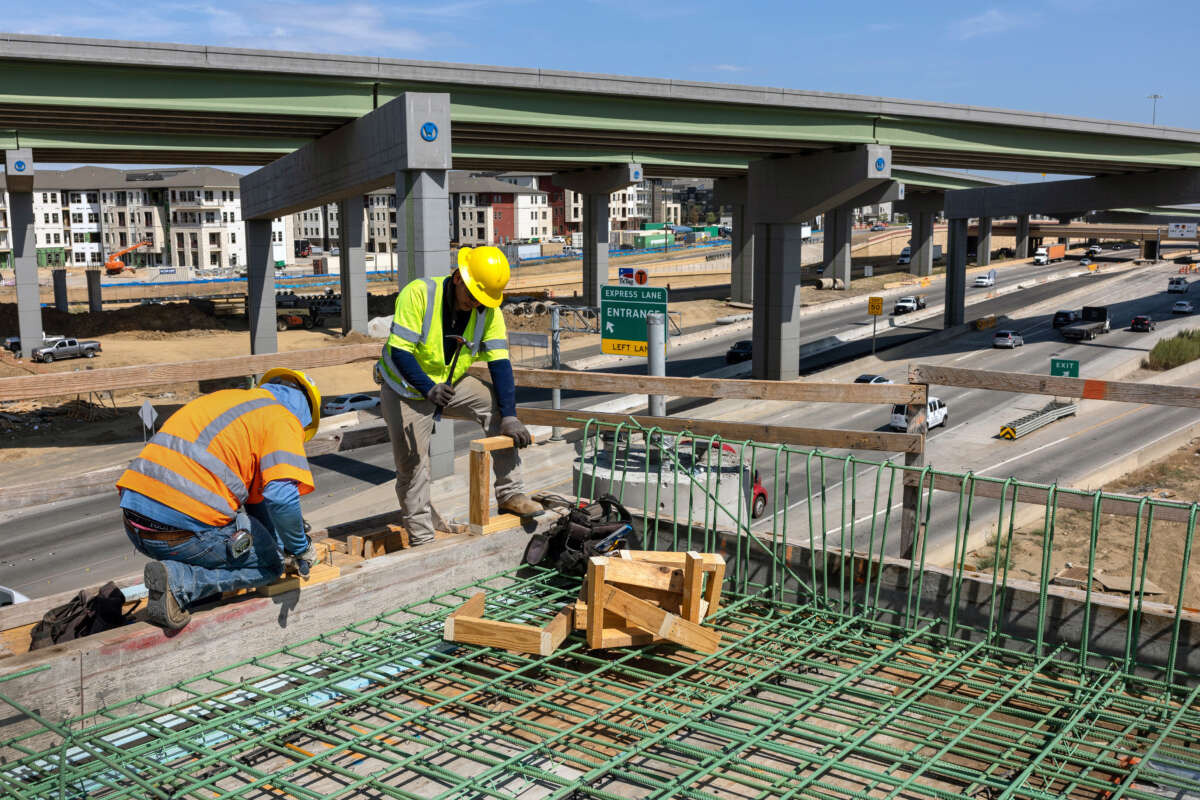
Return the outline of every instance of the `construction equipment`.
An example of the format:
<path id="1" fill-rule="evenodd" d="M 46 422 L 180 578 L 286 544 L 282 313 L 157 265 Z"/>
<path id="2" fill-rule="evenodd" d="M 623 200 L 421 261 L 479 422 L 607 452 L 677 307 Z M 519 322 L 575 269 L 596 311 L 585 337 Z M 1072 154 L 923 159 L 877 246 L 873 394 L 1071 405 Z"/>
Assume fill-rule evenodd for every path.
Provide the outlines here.
<path id="1" fill-rule="evenodd" d="M 121 256 L 131 252 L 138 248 L 152 244 L 151 240 L 144 240 L 111 254 L 105 263 L 106 272 L 109 276 L 118 275 L 127 270 L 133 273 L 134 267 L 125 265 L 120 259 Z"/>

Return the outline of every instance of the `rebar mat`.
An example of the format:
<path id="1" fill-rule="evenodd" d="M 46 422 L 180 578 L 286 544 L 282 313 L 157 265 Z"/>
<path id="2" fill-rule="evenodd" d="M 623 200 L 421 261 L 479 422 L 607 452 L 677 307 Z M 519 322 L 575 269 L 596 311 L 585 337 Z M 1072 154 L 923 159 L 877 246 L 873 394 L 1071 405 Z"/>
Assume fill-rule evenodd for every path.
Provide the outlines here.
<path id="1" fill-rule="evenodd" d="M 590 652 L 578 631 L 548 658 L 442 641 L 444 617 L 480 587 L 488 591 L 488 617 L 539 624 L 576 596 L 578 588 L 547 570 L 502 572 L 484 581 L 96 712 L 61 726 L 43 727 L 1 744 L 0 795 L 15 798 L 719 798 L 1200 797 L 1200 690 L 1130 675 L 1116 664 L 1084 667 L 1060 648 L 1035 656 L 933 634 L 934 621 L 903 628 L 807 604 L 767 600 L 765 595 L 726 592 L 726 605 L 710 623 L 724 634 L 720 652 L 709 656 L 666 645 Z"/>

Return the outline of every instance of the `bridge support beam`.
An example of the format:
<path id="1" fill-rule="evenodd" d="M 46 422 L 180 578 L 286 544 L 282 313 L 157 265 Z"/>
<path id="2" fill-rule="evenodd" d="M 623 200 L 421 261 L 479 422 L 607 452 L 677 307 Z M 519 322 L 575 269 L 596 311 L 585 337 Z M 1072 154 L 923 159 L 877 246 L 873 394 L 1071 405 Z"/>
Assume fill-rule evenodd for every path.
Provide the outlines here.
<path id="1" fill-rule="evenodd" d="M 33 187 L 34 165 L 31 148 L 6 150 L 6 185 L 9 197 L 9 227 L 11 236 L 17 303 L 18 327 L 22 356 L 27 359 L 32 357 L 33 350 L 43 345 L 43 331 L 37 269 L 35 219 L 33 209 Z"/>
<path id="2" fill-rule="evenodd" d="M 552 181 L 555 186 L 583 194 L 583 302 L 591 307 L 599 305 L 600 287 L 608 282 L 609 216 L 610 193 L 626 188 L 642 179 L 643 171 L 640 164 L 626 163 L 593 168 L 560 172 L 553 175 Z"/>
<path id="3" fill-rule="evenodd" d="M 944 313 L 944 327 L 948 328 L 962 324 L 965 320 L 966 258 L 967 246 L 967 220 L 963 218 L 949 220 L 946 260 L 946 283 Z"/>
<path id="4" fill-rule="evenodd" d="M 247 263 L 247 311 L 252 354 L 278 353 L 277 315 L 275 301 L 275 272 L 272 242 L 272 219 L 245 219 Z"/>
<path id="5" fill-rule="evenodd" d="M 992 219 L 989 217 L 983 217 L 978 219 L 978 231 L 976 251 L 976 264 L 979 266 L 989 266 L 991 262 L 992 238 Z"/>
<path id="6" fill-rule="evenodd" d="M 355 330 L 366 334 L 368 321 L 367 308 L 367 294 L 363 229 L 363 205 L 364 195 L 359 194 L 340 201 L 339 208 L 340 227 L 339 232 L 340 265 L 339 279 L 342 302 L 341 325 L 343 336 Z"/>
<path id="7" fill-rule="evenodd" d="M 754 215 L 754 256 L 753 373 L 756 378 L 786 380 L 799 376 L 802 223 L 845 205 L 891 177 L 891 148 L 869 144 L 844 151 L 763 160 L 750 163 L 748 179 L 748 204 Z"/>
<path id="8" fill-rule="evenodd" d="M 929 210 L 921 210 L 912 213 L 913 223 L 910 250 L 910 259 L 909 270 L 910 274 L 921 277 L 931 276 L 933 272 L 933 250 L 934 212 Z"/>
<path id="9" fill-rule="evenodd" d="M 1030 226 L 1030 215 L 1027 213 L 1017 215 L 1016 220 L 1015 251 L 1015 257 L 1018 259 L 1025 259 L 1030 257 L 1030 238 L 1029 234 Z"/>
<path id="10" fill-rule="evenodd" d="M 753 232 L 750 222 L 751 216 L 747 211 L 747 178 L 719 178 L 714 181 L 714 202 L 719 206 L 731 206 L 733 219 L 731 243 L 731 298 L 732 302 L 751 303 L 753 299 Z"/>
<path id="11" fill-rule="evenodd" d="M 824 236 L 824 277 L 829 277 L 843 281 L 843 288 L 849 290 L 852 271 L 852 253 L 851 249 L 854 207 L 844 206 L 836 209 L 832 209 L 825 213 Z"/>
<path id="12" fill-rule="evenodd" d="M 65 313 L 68 312 L 67 272 L 65 268 L 60 267 L 52 270 L 53 291 L 55 310 Z"/>
<path id="13" fill-rule="evenodd" d="M 89 312 L 99 312 L 103 310 L 102 301 L 102 289 L 101 278 L 102 274 L 99 269 L 87 269 L 85 272 L 86 280 Z"/>

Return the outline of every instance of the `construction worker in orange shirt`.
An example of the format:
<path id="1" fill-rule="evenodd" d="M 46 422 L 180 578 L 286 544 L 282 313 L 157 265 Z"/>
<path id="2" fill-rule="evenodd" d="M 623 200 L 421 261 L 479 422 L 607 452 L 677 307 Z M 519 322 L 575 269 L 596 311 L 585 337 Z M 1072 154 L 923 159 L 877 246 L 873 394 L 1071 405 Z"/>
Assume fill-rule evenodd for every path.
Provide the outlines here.
<path id="1" fill-rule="evenodd" d="M 303 446 L 318 428 L 321 399 L 316 385 L 302 372 L 276 367 L 265 373 L 254 389 L 217 391 L 190 401 L 169 417 L 117 482 L 126 533 L 136 550 L 153 559 L 143 570 L 149 596 L 147 619 L 169 629 L 181 629 L 191 620 L 188 608 L 203 598 L 224 592 L 264 585 L 277 579 L 285 570 L 306 577 L 317 555 L 306 532 L 299 497 L 315 489 Z"/>

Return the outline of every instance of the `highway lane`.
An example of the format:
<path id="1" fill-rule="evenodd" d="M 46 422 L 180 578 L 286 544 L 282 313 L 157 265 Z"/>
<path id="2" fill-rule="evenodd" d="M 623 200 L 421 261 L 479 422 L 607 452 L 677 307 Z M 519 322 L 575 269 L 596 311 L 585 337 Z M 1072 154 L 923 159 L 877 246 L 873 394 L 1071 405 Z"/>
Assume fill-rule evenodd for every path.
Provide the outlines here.
<path id="1" fill-rule="evenodd" d="M 114 497 L 107 493 L 51 504 L 4 522 L 4 554 L 0 558 L 0 583 L 33 596 L 40 596 L 137 572 L 144 560 L 133 550 L 124 537 Z M 383 443 L 344 454 L 330 454 L 312 459 L 318 490 L 303 499 L 308 510 L 343 498 L 366 487 L 391 481 L 394 477 L 389 443 Z M 702 343 L 675 353 L 668 363 L 668 374 L 688 376 L 705 372 L 723 364 L 729 339 Z M 981 313 L 1006 313 L 1070 288 L 1067 284 L 1053 283 L 997 299 L 978 307 Z M 815 316 L 805 319 L 819 334 L 865 316 L 861 310 L 848 309 Z M 458 450 L 465 452 L 467 441 L 479 435 L 474 426 L 461 422 L 455 425 Z M 518 398 L 523 404 L 549 405 L 548 392 L 522 389 Z M 596 400 L 589 393 L 564 393 L 564 407 L 576 409 Z M 1025 269 L 1010 280 L 1025 280 L 1064 268 L 1058 263 L 1047 268 Z M 644 373 L 644 365 L 629 365 L 620 371 Z M 1076 284 L 1097 278 L 1078 278 Z M 931 293 L 931 305 L 938 302 Z M 882 420 L 886 409 L 878 411 Z"/>

